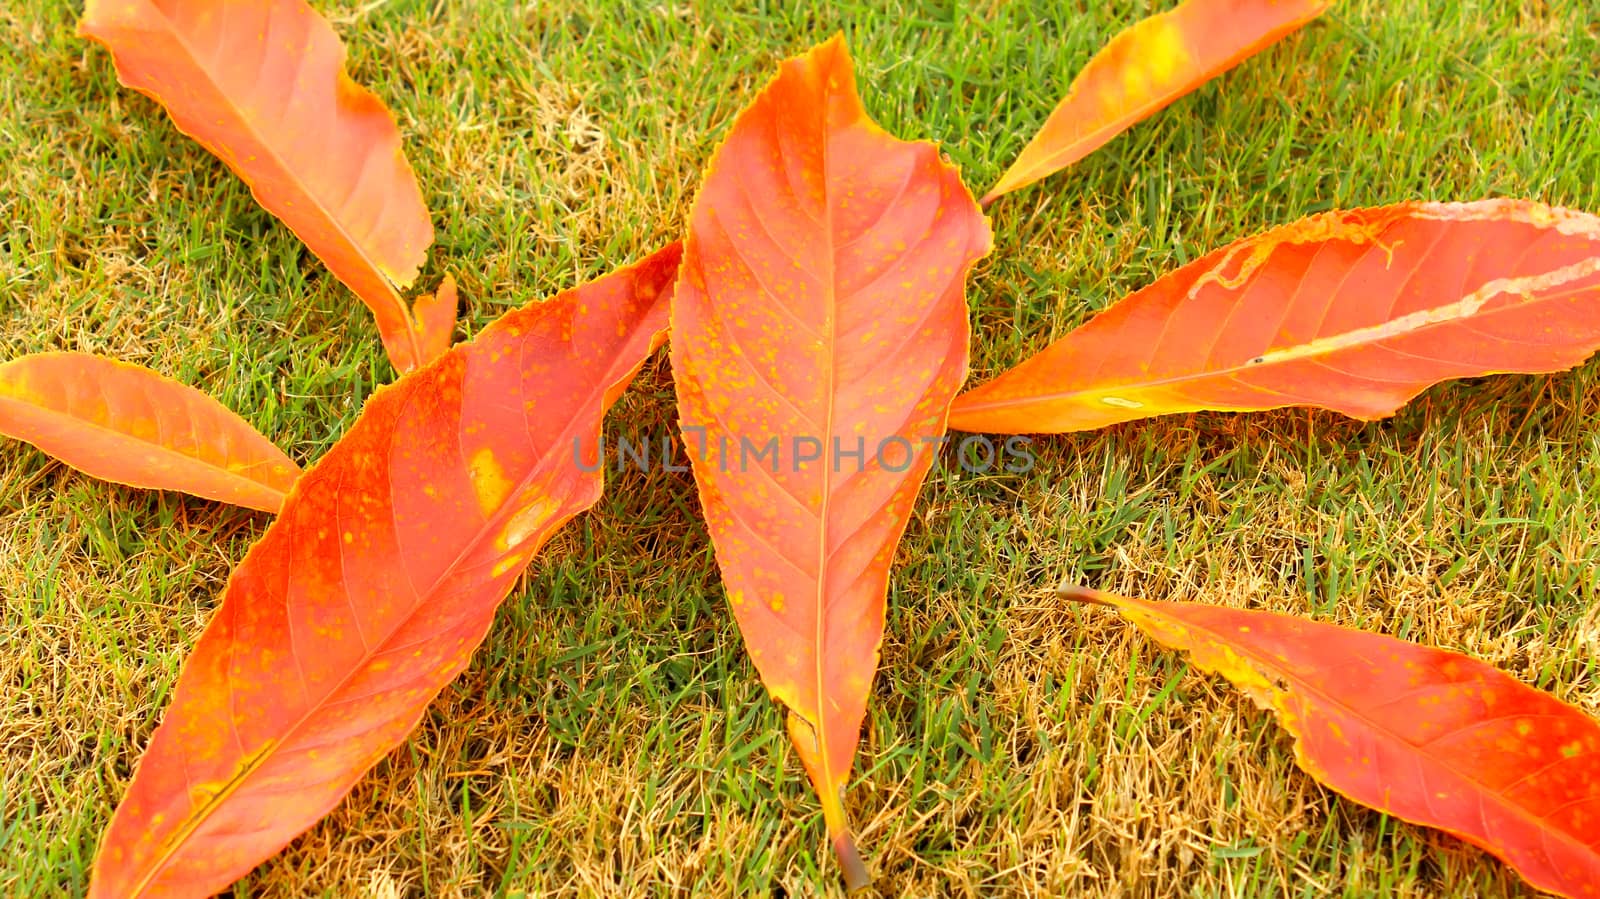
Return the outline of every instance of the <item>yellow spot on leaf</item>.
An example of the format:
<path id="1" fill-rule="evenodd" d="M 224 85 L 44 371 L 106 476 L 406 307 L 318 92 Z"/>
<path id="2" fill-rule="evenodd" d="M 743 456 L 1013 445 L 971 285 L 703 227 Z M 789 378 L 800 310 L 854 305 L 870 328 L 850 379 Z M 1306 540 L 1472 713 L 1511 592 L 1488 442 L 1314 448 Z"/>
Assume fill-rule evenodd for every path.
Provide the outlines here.
<path id="1" fill-rule="evenodd" d="M 469 476 L 481 509 L 486 514 L 491 513 L 503 503 L 512 486 L 507 478 L 499 461 L 491 449 L 485 448 L 474 453 L 469 462 Z"/>
<path id="2" fill-rule="evenodd" d="M 1182 30 L 1172 17 L 1158 16 L 1147 20 L 1139 25 L 1137 58 L 1140 64 L 1130 65 L 1123 71 L 1124 104 L 1135 105 L 1144 102 L 1159 88 L 1165 88 L 1190 62 L 1190 55 L 1184 43 Z"/>
<path id="3" fill-rule="evenodd" d="M 557 504 L 549 498 L 540 497 L 513 515 L 503 531 L 499 543 L 504 549 L 513 549 L 523 543 L 547 522 L 556 509 Z"/>
<path id="4" fill-rule="evenodd" d="M 524 559 L 519 555 L 512 555 L 505 558 L 496 563 L 491 570 L 491 576 L 497 578 L 516 568 L 523 563 Z"/>

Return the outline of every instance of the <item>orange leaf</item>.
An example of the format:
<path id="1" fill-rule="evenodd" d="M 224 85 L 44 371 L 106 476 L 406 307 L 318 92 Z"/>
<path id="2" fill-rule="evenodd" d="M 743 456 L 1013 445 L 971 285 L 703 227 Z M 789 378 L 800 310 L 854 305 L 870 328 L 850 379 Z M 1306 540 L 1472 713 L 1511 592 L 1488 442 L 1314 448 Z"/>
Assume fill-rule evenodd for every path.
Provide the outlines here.
<path id="1" fill-rule="evenodd" d="M 931 144 L 899 142 L 868 119 L 856 94 L 852 64 L 841 38 L 784 63 L 778 76 L 739 117 L 711 164 L 693 210 L 673 315 L 672 360 L 686 442 L 703 448 L 692 464 L 732 607 L 755 664 L 773 695 L 787 706 L 790 733 L 820 796 L 831 836 L 852 887 L 868 879 L 848 833 L 841 796 L 856 747 L 883 627 L 889 566 L 921 481 L 932 463 L 950 399 L 966 373 L 968 331 L 963 293 L 965 274 L 991 246 L 987 222 L 956 174 Z"/>
<path id="2" fill-rule="evenodd" d="M 1600 345 L 1600 218 L 1523 201 L 1492 200 L 1465 204 L 1416 203 L 1322 214 L 1245 239 L 1197 260 L 1123 300 L 1020 365 L 957 398 L 951 413 L 951 428 L 1011 433 L 1085 431 L 1132 419 L 1204 409 L 1240 411 L 1311 405 L 1370 420 L 1391 414 L 1427 387 L 1443 380 L 1501 372 L 1552 372 L 1578 365 Z"/>
<path id="3" fill-rule="evenodd" d="M 1071 84 L 1067 94 L 1013 164 L 981 202 L 986 206 L 999 196 L 1040 180 L 1075 163 L 1119 134 L 1309 22 L 1331 6 L 1333 0 L 1187 0 L 1174 9 L 1142 20 L 1119 33 L 1091 59 Z"/>
<path id="4" fill-rule="evenodd" d="M 142 488 L 175 490 L 269 512 L 277 512 L 300 472 L 295 463 L 247 422 L 206 394 L 142 367 L 84 353 L 52 352 L 26 356 L 0 365 L 0 433 L 26 441 L 75 468 L 97 478 Z"/>
<path id="5" fill-rule="evenodd" d="M 476 338 L 372 396 L 351 431 L 302 477 L 280 515 L 231 576 L 222 601 L 183 669 L 173 699 L 99 848 L 91 896 L 207 896 L 239 877 L 328 812 L 360 777 L 412 731 L 430 700 L 463 669 L 491 622 L 495 608 L 548 536 L 599 497 L 602 486 L 597 443 L 606 404 L 664 337 L 669 290 L 680 252 L 676 243 L 637 265 L 504 316 Z"/>
<path id="6" fill-rule="evenodd" d="M 395 119 L 373 93 L 351 81 L 344 70 L 345 50 L 329 24 L 301 0 L 89 0 L 78 31 L 112 51 L 120 82 L 150 96 L 166 108 L 177 127 L 219 157 L 249 184 L 257 201 L 286 224 L 372 310 L 391 361 L 402 372 L 428 361 L 424 348 L 440 346 L 437 321 L 416 321 L 397 291 L 414 282 L 434 233 L 414 174 L 401 149 Z"/>
<path id="7" fill-rule="evenodd" d="M 1466 656 L 1379 635 L 1280 614 L 1189 603 L 1153 602 L 1064 586 L 1063 597 L 1112 606 L 1164 646 L 1189 652 L 1196 667 L 1228 677 L 1295 736 L 1296 763 L 1313 777 L 1348 798 L 1412 822 L 1445 830 L 1498 856 L 1539 889 L 1571 895 L 1593 895 L 1600 880 L 1600 724 L 1577 710 L 1489 665 Z"/>

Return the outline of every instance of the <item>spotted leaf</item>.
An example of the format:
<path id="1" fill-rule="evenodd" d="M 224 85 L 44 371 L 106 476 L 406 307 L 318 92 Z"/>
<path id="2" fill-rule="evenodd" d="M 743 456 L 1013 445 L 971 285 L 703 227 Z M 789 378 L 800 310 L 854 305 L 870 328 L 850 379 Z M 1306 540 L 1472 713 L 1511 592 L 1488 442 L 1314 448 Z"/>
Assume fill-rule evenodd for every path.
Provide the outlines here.
<path id="1" fill-rule="evenodd" d="M 447 344 L 455 314 L 412 314 L 398 291 L 414 282 L 434 233 L 416 178 L 402 151 L 394 118 L 374 94 L 353 82 L 344 71 L 345 50 L 330 25 L 301 0 L 89 0 L 78 30 L 111 50 L 121 83 L 150 96 L 167 109 L 177 127 L 220 158 L 249 185 L 258 202 L 287 225 L 372 310 L 390 359 L 401 372 L 427 361 Z"/>
<path id="2" fill-rule="evenodd" d="M 1574 367 L 1600 348 L 1600 218 L 1524 201 L 1494 200 L 1460 204 L 1416 203 L 1319 215 L 1239 241 L 1210 254 L 1133 294 L 1001 376 L 957 397 L 950 426 L 964 430 L 1013 433 L 1078 431 L 1161 414 L 1202 410 L 1248 411 L 1288 406 L 1318 406 L 1366 420 L 1387 416 L 1429 386 L 1444 380 L 1502 372 L 1552 372 Z"/>
<path id="3" fill-rule="evenodd" d="M 1111 606 L 1164 646 L 1188 652 L 1196 667 L 1228 677 L 1295 737 L 1296 763 L 1313 777 L 1348 798 L 1406 820 L 1445 830 L 1498 856 L 1539 889 L 1571 896 L 1593 896 L 1600 888 L 1600 722 L 1489 665 L 1469 657 L 1384 636 L 1280 614 L 1192 603 L 1152 602 L 1068 586 L 1061 591 L 1066 598 Z"/>
<path id="4" fill-rule="evenodd" d="M 294 462 L 243 419 L 204 393 L 142 367 L 85 353 L 51 352 L 29 355 L 0 365 L 0 434 L 24 440 L 77 469 L 98 478 L 137 487 L 173 490 L 275 513 L 300 472 Z"/>
<path id="5" fill-rule="evenodd" d="M 847 827 L 841 796 L 858 740 L 882 634 L 889 564 L 944 429 L 948 403 L 966 373 L 968 330 L 963 292 L 966 272 L 990 247 L 990 229 L 967 190 L 931 144 L 897 141 L 868 119 L 855 92 L 852 63 L 839 38 L 783 64 L 779 74 L 739 116 L 711 164 L 693 209 L 673 314 L 672 358 L 686 443 L 701 448 L 691 461 L 726 589 L 754 663 L 772 694 L 788 708 L 789 733 L 820 796 L 831 837 L 852 887 L 868 880 Z"/>
<path id="6" fill-rule="evenodd" d="M 635 266 L 504 316 L 477 337 L 371 397 L 354 426 L 296 485 L 278 518 L 233 572 L 218 608 L 184 667 L 171 702 L 102 841 L 91 886 L 91 896 L 207 896 L 229 884 L 327 813 L 368 769 L 408 736 L 431 699 L 462 670 L 513 583 L 551 533 L 600 497 L 599 430 L 606 407 L 665 333 L 669 289 L 680 253 L 675 244 Z"/>
<path id="7" fill-rule="evenodd" d="M 1172 10 L 1143 19 L 1118 34 L 1087 63 L 1034 138 L 984 199 L 984 204 L 1072 165 L 1122 132 L 1291 33 L 1332 6 L 1332 0 L 1186 0 Z"/>

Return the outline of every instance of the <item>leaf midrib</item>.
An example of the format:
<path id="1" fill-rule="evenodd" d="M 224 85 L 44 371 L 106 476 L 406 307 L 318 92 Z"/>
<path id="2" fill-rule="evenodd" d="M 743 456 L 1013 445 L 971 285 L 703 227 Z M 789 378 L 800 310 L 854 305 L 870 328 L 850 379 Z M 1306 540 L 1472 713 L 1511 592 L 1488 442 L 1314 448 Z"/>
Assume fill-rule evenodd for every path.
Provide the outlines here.
<path id="1" fill-rule="evenodd" d="M 838 250 L 834 224 L 830 115 L 834 92 L 831 76 L 825 76 L 820 127 L 821 140 L 823 216 L 822 221 L 827 247 L 824 256 L 826 271 L 824 286 L 826 304 L 822 338 L 828 350 L 824 389 L 825 405 L 821 432 L 829 443 L 823 451 L 826 457 L 832 445 L 836 403 L 838 349 L 837 344 L 837 271 L 835 255 Z M 826 790 L 837 792 L 834 782 L 831 744 L 824 705 L 826 701 L 827 641 L 828 602 L 826 592 L 830 557 L 828 540 L 832 501 L 832 459 L 822 467 L 821 504 L 819 519 L 817 576 L 814 592 L 817 612 L 814 622 L 815 657 L 814 688 L 817 705 L 814 725 Z M 837 795 L 820 797 L 824 805 L 842 802 Z"/>

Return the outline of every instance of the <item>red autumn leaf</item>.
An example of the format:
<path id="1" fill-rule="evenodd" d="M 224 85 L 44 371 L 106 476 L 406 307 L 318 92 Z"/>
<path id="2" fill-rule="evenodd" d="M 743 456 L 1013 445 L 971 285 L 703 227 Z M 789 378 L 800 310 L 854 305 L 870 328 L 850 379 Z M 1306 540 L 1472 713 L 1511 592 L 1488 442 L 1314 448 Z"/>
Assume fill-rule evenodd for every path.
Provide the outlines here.
<path id="1" fill-rule="evenodd" d="M 207 896 L 239 877 L 327 813 L 365 772 L 407 737 L 434 696 L 464 668 L 514 581 L 553 531 L 599 498 L 602 485 L 597 447 L 602 414 L 663 335 L 679 249 L 675 244 L 632 267 L 504 316 L 473 340 L 373 395 L 349 433 L 302 477 L 278 518 L 232 574 L 221 603 L 183 669 L 176 691 L 99 848 L 91 896 Z"/>
<path id="2" fill-rule="evenodd" d="M 1001 195 L 1038 181 L 1075 163 L 1122 132 L 1244 61 L 1323 13 L 1333 0 L 1186 0 L 1172 10 L 1141 20 L 1118 34 L 1092 58 L 1071 84 L 1067 93 L 1010 168 L 982 200 L 985 206 Z"/>
<path id="3" fill-rule="evenodd" d="M 1296 763 L 1316 779 L 1348 798 L 1412 822 L 1442 829 L 1491 852 L 1540 889 L 1572 896 L 1592 895 L 1600 879 L 1600 724 L 1578 710 L 1476 659 L 1384 636 L 1274 613 L 1190 603 L 1146 601 L 1067 586 L 1060 591 L 1066 598 L 1111 606 L 1164 646 L 1189 652 L 1196 667 L 1228 677 L 1296 737 Z"/>
<path id="4" fill-rule="evenodd" d="M 1238 242 L 1213 252 L 1126 298 L 1022 364 L 957 398 L 949 421 L 954 429 L 1012 433 L 1077 431 L 1169 413 L 1203 410 L 1249 411 L 1288 406 L 1318 406 L 1366 420 L 1387 416 L 1430 385 L 1449 379 L 1504 372 L 1552 372 L 1578 365 L 1600 345 L 1600 218 L 1524 201 L 1492 200 L 1462 204 L 1415 203 L 1318 215 Z"/>
<path id="5" fill-rule="evenodd" d="M 414 174 L 401 149 L 395 119 L 373 93 L 351 81 L 344 70 L 345 50 L 330 25 L 302 0 L 89 0 L 78 30 L 111 50 L 121 82 L 151 97 L 167 109 L 177 127 L 219 157 L 248 184 L 258 202 L 287 225 L 373 312 L 390 359 L 401 372 L 427 362 L 429 349 L 447 345 L 454 314 L 442 325 L 436 316 L 413 316 L 398 291 L 414 282 L 434 233 Z"/>
<path id="6" fill-rule="evenodd" d="M 848 833 L 841 796 L 856 747 L 882 633 L 889 566 L 921 481 L 932 463 L 950 399 L 966 373 L 968 331 L 963 293 L 965 274 L 991 248 L 988 225 L 956 173 L 929 143 L 906 143 L 889 136 L 867 117 L 856 94 L 852 65 L 841 38 L 791 60 L 740 116 L 714 157 L 695 203 L 673 314 L 672 358 L 686 442 L 703 447 L 692 463 L 729 598 L 755 665 L 774 696 L 787 707 L 790 734 L 820 796 L 831 836 L 852 887 L 868 879 Z"/>
<path id="7" fill-rule="evenodd" d="M 71 466 L 94 477 L 136 487 L 173 490 L 275 513 L 300 472 L 295 463 L 247 422 L 206 394 L 142 367 L 84 353 L 52 352 L 26 356 L 0 365 L 0 434 L 24 440 Z"/>

